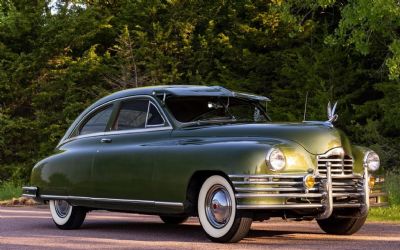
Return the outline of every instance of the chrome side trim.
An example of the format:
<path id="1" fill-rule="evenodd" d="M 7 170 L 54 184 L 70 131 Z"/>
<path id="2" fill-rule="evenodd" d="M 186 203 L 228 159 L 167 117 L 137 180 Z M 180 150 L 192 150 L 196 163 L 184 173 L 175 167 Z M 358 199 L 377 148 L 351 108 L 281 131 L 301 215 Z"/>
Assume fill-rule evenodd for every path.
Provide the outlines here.
<path id="1" fill-rule="evenodd" d="M 323 196 L 323 194 L 317 193 L 313 193 L 303 194 L 299 193 L 279 194 L 268 194 L 250 193 L 239 193 L 234 196 L 237 198 L 255 198 L 253 197 L 262 198 L 319 198 Z"/>
<path id="2" fill-rule="evenodd" d="M 246 204 L 244 205 L 238 205 L 237 208 L 240 209 L 310 209 L 323 208 L 323 204 L 275 204 L 269 205 L 257 204 Z M 341 203 L 337 204 L 334 204 L 333 207 L 336 208 L 355 208 L 360 207 L 363 205 L 359 203 L 345 204 L 347 203 L 339 204 Z"/>
<path id="3" fill-rule="evenodd" d="M 232 184 L 235 185 L 247 185 L 251 184 L 260 185 L 276 185 L 277 183 L 278 182 L 270 181 L 232 181 Z M 280 181 L 279 184 L 282 185 L 295 185 L 299 183 L 297 182 L 289 181 L 285 181 L 285 182 Z"/>
<path id="4" fill-rule="evenodd" d="M 289 188 L 291 187 L 286 187 L 280 188 L 282 187 L 261 188 L 255 188 L 249 187 L 251 188 L 245 188 L 237 187 L 234 189 L 238 192 L 268 192 L 285 191 L 285 192 L 292 191 L 300 191 L 304 192 L 305 190 L 305 188 L 301 187 L 297 188 L 295 187 Z M 316 188 L 311 188 L 313 189 L 308 189 L 308 191 L 318 191 L 318 189 Z"/>
<path id="5" fill-rule="evenodd" d="M 265 174 L 261 174 L 257 175 L 258 174 L 248 175 L 243 175 L 231 174 L 233 175 L 228 175 L 229 178 L 235 178 L 233 179 L 242 178 L 247 178 L 266 179 L 270 178 L 289 179 L 294 179 L 299 178 L 303 179 L 305 175 L 306 174 L 302 175 L 294 174 L 296 175 L 288 174 L 283 174 L 281 175 L 277 174 L 269 175 Z M 352 174 L 350 175 L 336 175 L 335 174 L 334 179 L 362 179 L 364 175 L 358 174 Z M 237 182 L 233 181 L 234 184 L 274 184 L 277 182 L 263 183 L 258 183 L 254 181 Z M 280 183 L 289 185 L 294 183 L 286 183 L 278 182 Z M 315 176 L 318 178 L 322 178 L 320 177 L 320 176 Z M 326 178 L 324 177 L 326 176 L 322 177 L 323 178 Z"/>
<path id="6" fill-rule="evenodd" d="M 240 175 L 235 174 L 231 175 L 228 175 L 229 178 L 255 178 L 259 179 L 268 178 L 281 178 L 279 179 L 287 178 L 291 179 L 296 178 L 302 178 L 305 176 L 303 175 L 295 175 L 287 174 L 277 175 L 279 174 L 271 175 L 262 174 L 258 175 Z"/>
<path id="7" fill-rule="evenodd" d="M 92 197 L 72 196 L 68 196 L 48 195 L 42 195 L 39 197 L 45 200 L 67 200 L 88 201 L 96 201 L 101 202 L 118 203 L 148 205 L 165 206 L 178 207 L 182 207 L 183 209 L 183 203 L 177 202 L 152 201 L 148 200 L 138 200 L 124 199 L 102 198 Z"/>
<path id="8" fill-rule="evenodd" d="M 167 202 L 155 201 L 155 205 L 158 206 L 172 206 L 179 207 L 183 207 L 183 203 L 177 202 Z"/>
<path id="9" fill-rule="evenodd" d="M 290 204 L 278 205 L 261 205 L 253 204 L 249 204 L 247 205 L 237 205 L 237 208 L 240 209 L 290 209 L 309 208 L 311 209 L 316 208 L 322 208 L 322 205 L 320 204 Z"/>

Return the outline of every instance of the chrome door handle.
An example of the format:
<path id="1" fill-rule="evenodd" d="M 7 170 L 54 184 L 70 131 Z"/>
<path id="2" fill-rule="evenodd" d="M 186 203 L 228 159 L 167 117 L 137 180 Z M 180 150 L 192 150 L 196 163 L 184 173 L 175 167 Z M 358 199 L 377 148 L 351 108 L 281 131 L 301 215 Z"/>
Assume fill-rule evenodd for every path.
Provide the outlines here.
<path id="1" fill-rule="evenodd" d="M 108 138 L 102 138 L 101 141 L 101 143 L 111 143 L 112 141 L 112 139 Z"/>

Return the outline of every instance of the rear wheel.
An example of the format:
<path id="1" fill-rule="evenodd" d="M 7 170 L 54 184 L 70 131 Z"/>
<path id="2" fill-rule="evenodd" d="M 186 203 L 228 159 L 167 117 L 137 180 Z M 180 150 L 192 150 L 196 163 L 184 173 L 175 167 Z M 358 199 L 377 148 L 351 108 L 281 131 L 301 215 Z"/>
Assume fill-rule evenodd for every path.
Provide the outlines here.
<path id="1" fill-rule="evenodd" d="M 164 216 L 160 216 L 161 219 L 164 223 L 169 224 L 180 224 L 185 222 L 186 220 L 187 222 L 188 216 L 166 216 L 162 215 Z"/>
<path id="2" fill-rule="evenodd" d="M 332 216 L 330 218 L 322 220 L 317 220 L 318 225 L 319 225 L 322 230 L 329 234 L 342 235 L 350 235 L 355 233 L 363 226 L 365 222 L 367 217 L 353 218 L 339 218 Z"/>
<path id="3" fill-rule="evenodd" d="M 70 205 L 67 201 L 63 200 L 49 200 L 51 214 L 54 222 L 58 228 L 63 229 L 75 229 L 79 228 L 82 224 L 86 216 L 86 209 L 82 207 L 74 206 Z"/>
<path id="4" fill-rule="evenodd" d="M 215 242 L 237 242 L 246 236 L 252 223 L 252 218 L 243 216 L 239 214 L 236 208 L 236 202 L 233 190 L 229 182 L 224 177 L 217 175 L 215 175 L 208 178 L 201 187 L 198 199 L 198 214 L 200 222 L 208 238 Z"/>

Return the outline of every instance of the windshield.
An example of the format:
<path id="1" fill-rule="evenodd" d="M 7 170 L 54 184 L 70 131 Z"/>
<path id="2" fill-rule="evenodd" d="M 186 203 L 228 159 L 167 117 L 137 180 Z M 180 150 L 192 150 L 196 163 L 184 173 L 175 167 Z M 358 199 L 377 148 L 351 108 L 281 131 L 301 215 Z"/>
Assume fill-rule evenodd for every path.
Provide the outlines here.
<path id="1" fill-rule="evenodd" d="M 205 122 L 207 121 L 215 123 L 216 122 L 246 122 L 255 123 L 266 122 L 267 118 L 262 108 L 258 103 L 233 97 L 221 97 L 199 96 L 188 96 L 184 97 L 180 96 L 173 96 L 166 99 L 166 105 L 176 119 L 177 120 L 182 123 Z"/>

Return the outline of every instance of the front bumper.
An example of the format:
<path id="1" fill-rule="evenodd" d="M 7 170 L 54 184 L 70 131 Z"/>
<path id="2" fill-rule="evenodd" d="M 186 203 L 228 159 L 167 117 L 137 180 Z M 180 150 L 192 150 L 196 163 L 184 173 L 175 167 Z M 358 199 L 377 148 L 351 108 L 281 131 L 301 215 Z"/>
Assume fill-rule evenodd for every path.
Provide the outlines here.
<path id="1" fill-rule="evenodd" d="M 378 190 L 371 190 L 369 186 L 369 174 L 366 167 L 362 175 L 331 175 L 330 164 L 326 165 L 327 171 L 326 176 L 322 177 L 315 176 L 316 180 L 316 185 L 310 189 L 305 188 L 303 184 L 303 180 L 306 174 L 302 175 L 281 174 L 271 175 L 229 175 L 230 180 L 234 186 L 238 209 L 259 210 L 314 210 L 316 219 L 325 219 L 331 216 L 334 210 L 350 208 L 358 212 L 356 216 L 365 216 L 368 212 L 370 206 L 386 206 L 385 198 L 386 194 L 380 190 L 381 185 L 377 185 Z"/>
<path id="2" fill-rule="evenodd" d="M 25 186 L 23 187 L 22 188 L 22 197 L 30 198 L 36 201 L 37 202 L 41 203 L 42 201 L 38 193 L 38 187 L 30 186 Z"/>

